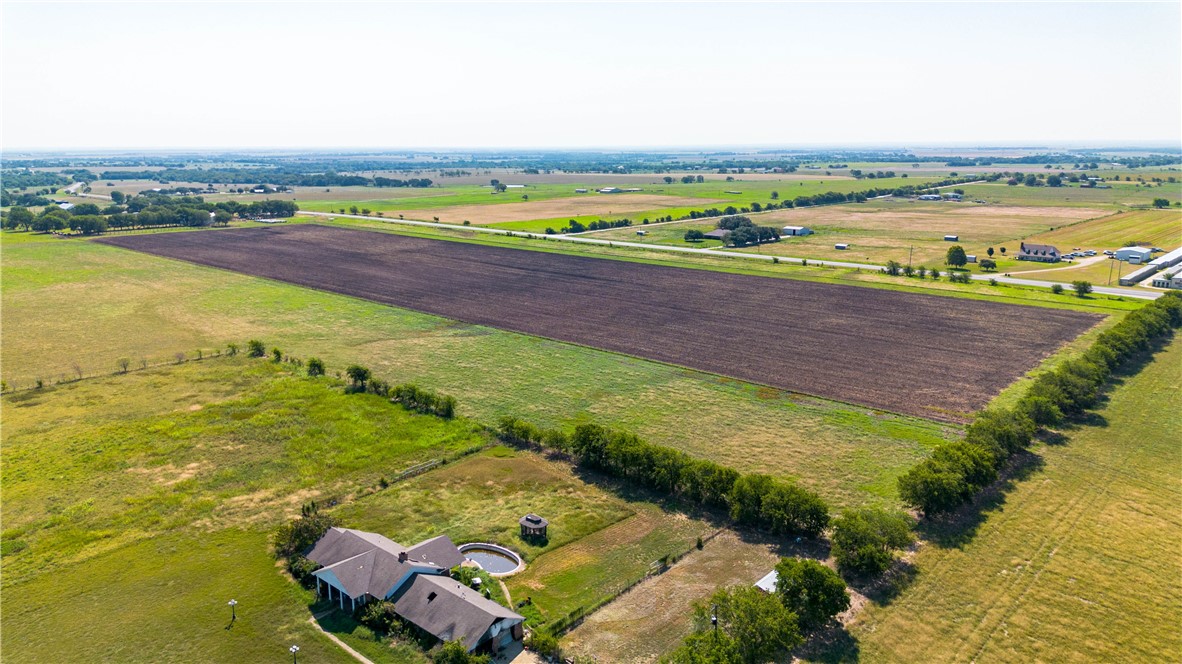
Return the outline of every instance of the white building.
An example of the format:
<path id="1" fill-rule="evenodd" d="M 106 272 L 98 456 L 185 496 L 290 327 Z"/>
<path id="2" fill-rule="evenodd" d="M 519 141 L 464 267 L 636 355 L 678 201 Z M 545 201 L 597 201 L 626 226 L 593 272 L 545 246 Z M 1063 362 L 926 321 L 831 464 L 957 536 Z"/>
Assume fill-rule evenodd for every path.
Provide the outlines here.
<path id="1" fill-rule="evenodd" d="M 1119 249 L 1114 253 L 1117 260 L 1127 261 L 1134 263 L 1139 263 L 1148 262 L 1151 258 L 1152 252 L 1147 248 L 1132 246 Z"/>
<path id="2" fill-rule="evenodd" d="M 1178 265 L 1161 273 L 1153 278 L 1152 285 L 1158 288 L 1182 289 L 1182 265 Z"/>
<path id="3" fill-rule="evenodd" d="M 803 236 L 812 234 L 813 232 L 810 228 L 801 226 L 783 226 L 781 236 Z"/>

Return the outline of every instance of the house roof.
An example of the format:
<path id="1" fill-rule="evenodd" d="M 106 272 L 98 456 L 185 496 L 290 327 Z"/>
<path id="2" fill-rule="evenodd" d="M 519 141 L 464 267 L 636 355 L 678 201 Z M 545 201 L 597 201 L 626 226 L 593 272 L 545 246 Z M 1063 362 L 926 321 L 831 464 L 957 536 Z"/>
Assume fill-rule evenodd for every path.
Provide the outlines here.
<path id="1" fill-rule="evenodd" d="M 463 557 L 447 537 L 434 538 L 409 549 L 376 533 L 333 527 L 307 553 L 305 557 L 323 566 L 314 573 L 320 577 L 331 573 L 350 597 L 357 598 L 367 594 L 383 599 L 394 590 L 397 583 L 412 571 L 439 574 L 455 565 L 448 564 L 458 557 L 461 562 Z M 454 557 L 445 551 L 444 547 L 450 545 L 455 552 Z"/>
<path id="2" fill-rule="evenodd" d="M 477 591 L 467 587 L 448 577 L 421 574 L 415 576 L 402 593 L 394 601 L 395 612 L 400 616 L 443 641 L 460 640 L 469 651 L 475 647 L 493 624 L 502 619 L 517 621 L 523 620 L 522 616 L 484 597 Z"/>
<path id="3" fill-rule="evenodd" d="M 758 588 L 768 593 L 774 593 L 776 590 L 776 585 L 778 578 L 777 571 L 773 570 L 753 584 Z"/>
<path id="4" fill-rule="evenodd" d="M 1055 247 L 1051 245 L 1025 243 L 1020 244 L 1020 249 L 1021 253 L 1042 255 L 1055 254 L 1059 253 L 1059 250 Z"/>
<path id="5" fill-rule="evenodd" d="M 529 513 L 521 518 L 519 521 L 520 525 L 535 528 L 545 527 L 548 525 L 548 521 L 544 518 L 533 513 Z"/>
<path id="6" fill-rule="evenodd" d="M 430 564 L 450 569 L 459 565 L 466 559 L 447 535 L 442 535 L 437 537 L 423 541 L 415 545 L 408 550 L 408 559 L 414 562 L 424 564 Z"/>
<path id="7" fill-rule="evenodd" d="M 715 229 L 704 234 L 705 237 L 715 239 L 723 239 L 731 231 L 723 229 Z"/>

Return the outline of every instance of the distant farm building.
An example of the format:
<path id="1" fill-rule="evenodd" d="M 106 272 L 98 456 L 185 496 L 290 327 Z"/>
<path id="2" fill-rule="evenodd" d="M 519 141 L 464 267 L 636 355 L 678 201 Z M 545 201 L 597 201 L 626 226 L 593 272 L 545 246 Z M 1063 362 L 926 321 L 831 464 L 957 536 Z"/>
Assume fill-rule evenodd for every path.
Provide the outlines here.
<path id="1" fill-rule="evenodd" d="M 959 236 L 957 235 L 945 235 L 943 239 L 945 240 L 943 241 L 953 241 L 951 242 L 959 241 Z"/>
<path id="2" fill-rule="evenodd" d="M 959 201 L 963 200 L 963 195 L 959 193 L 951 192 L 942 194 L 943 198 L 948 200 L 955 201 Z"/>
<path id="3" fill-rule="evenodd" d="M 1152 286 L 1159 288 L 1182 289 L 1182 264 L 1171 268 L 1163 272 L 1152 280 Z"/>
<path id="4" fill-rule="evenodd" d="M 966 259 L 968 263 L 977 263 L 977 257 L 978 256 L 969 254 L 970 255 L 966 255 Z"/>
<path id="5" fill-rule="evenodd" d="M 803 236 L 812 234 L 813 232 L 810 228 L 801 226 L 783 226 L 781 234 L 783 236 Z"/>
<path id="6" fill-rule="evenodd" d="M 588 189 L 582 188 L 577 188 L 579 189 L 575 189 L 575 193 L 588 193 Z"/>
<path id="7" fill-rule="evenodd" d="M 1142 267 L 1120 278 L 1119 283 L 1125 286 L 1130 286 L 1135 285 L 1151 275 L 1156 273 L 1161 270 L 1165 270 L 1182 262 L 1182 247 L 1150 261 Z M 1153 285 L 1157 285 L 1157 280 L 1155 280 Z M 1175 286 L 1165 286 L 1173 288 Z"/>
<path id="8" fill-rule="evenodd" d="M 711 231 L 704 233 L 704 238 L 709 239 L 725 240 L 726 236 L 731 232 L 724 229 L 716 229 Z"/>
<path id="9" fill-rule="evenodd" d="M 1152 253 L 1150 249 L 1136 246 L 1130 246 L 1116 250 L 1115 255 L 1116 259 L 1133 263 L 1145 263 L 1151 260 Z"/>
<path id="10" fill-rule="evenodd" d="M 740 195 L 743 193 L 740 191 L 736 191 L 730 190 L 732 191 L 726 191 L 723 193 L 729 194 L 736 195 Z"/>
<path id="11" fill-rule="evenodd" d="M 848 243 L 838 243 L 833 246 L 837 250 L 846 250 L 850 247 Z"/>
<path id="12" fill-rule="evenodd" d="M 448 537 L 442 535 L 407 548 L 376 533 L 333 527 L 307 552 L 306 558 L 322 566 L 314 572 L 317 593 L 337 602 L 345 610 L 344 599 L 349 598 L 349 611 L 371 601 L 390 601 L 399 617 L 441 641 L 460 640 L 468 651 L 496 653 L 523 638 L 523 617 L 450 578 L 450 569 L 465 562 L 465 557 Z"/>
<path id="13" fill-rule="evenodd" d="M 938 194 L 924 194 L 919 196 L 918 195 L 918 200 L 931 201 L 939 201 L 944 199 Z"/>
<path id="14" fill-rule="evenodd" d="M 606 188 L 597 189 L 598 193 L 604 194 L 608 194 L 621 193 L 621 189 L 617 187 L 604 187 Z"/>
<path id="15" fill-rule="evenodd" d="M 1056 247 L 1049 245 L 1021 243 L 1017 259 L 1030 261 L 1054 263 L 1060 261 L 1060 252 Z"/>
<path id="16" fill-rule="evenodd" d="M 539 538 L 543 539 L 547 537 L 548 521 L 544 518 L 530 512 L 519 520 L 521 536 L 524 538 Z"/>

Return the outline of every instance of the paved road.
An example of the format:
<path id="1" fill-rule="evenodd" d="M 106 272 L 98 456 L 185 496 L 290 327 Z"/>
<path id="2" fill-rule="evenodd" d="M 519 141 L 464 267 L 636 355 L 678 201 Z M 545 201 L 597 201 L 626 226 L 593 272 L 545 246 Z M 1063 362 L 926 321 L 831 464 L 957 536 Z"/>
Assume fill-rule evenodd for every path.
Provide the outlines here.
<path id="1" fill-rule="evenodd" d="M 802 264 L 807 261 L 810 265 L 855 268 L 878 271 L 882 269 L 882 265 L 840 261 L 807 259 L 744 253 L 715 249 L 668 246 L 628 241 L 609 240 L 562 234 L 548 235 L 479 226 L 471 226 L 370 216 L 306 211 L 298 211 L 299 215 L 318 217 L 359 219 L 405 225 L 469 231 L 491 234 L 524 237 L 544 237 L 549 240 L 606 246 L 617 246 L 675 253 L 717 256 L 770 262 L 778 258 L 780 262 Z M 1152 300 L 1161 296 L 1162 292 L 1120 287 L 1094 286 L 1094 291 L 1098 293 Z M 987 275 L 973 274 L 970 278 L 980 281 L 995 280 L 1002 283 L 1049 288 L 1057 282 L 1028 279 L 1003 275 Z"/>

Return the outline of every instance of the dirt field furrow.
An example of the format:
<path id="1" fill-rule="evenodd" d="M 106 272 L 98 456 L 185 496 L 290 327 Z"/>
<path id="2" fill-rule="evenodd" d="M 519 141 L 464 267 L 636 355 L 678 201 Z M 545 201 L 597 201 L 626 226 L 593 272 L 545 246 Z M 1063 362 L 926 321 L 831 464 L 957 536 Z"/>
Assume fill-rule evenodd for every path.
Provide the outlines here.
<path id="1" fill-rule="evenodd" d="M 568 341 L 702 370 L 789 390 L 935 419 L 961 420 L 1060 346 L 1100 321 L 1099 315 L 828 284 L 712 272 L 477 245 L 311 225 L 281 227 L 132 236 L 100 240 L 108 244 L 349 295 L 468 322 Z"/>

